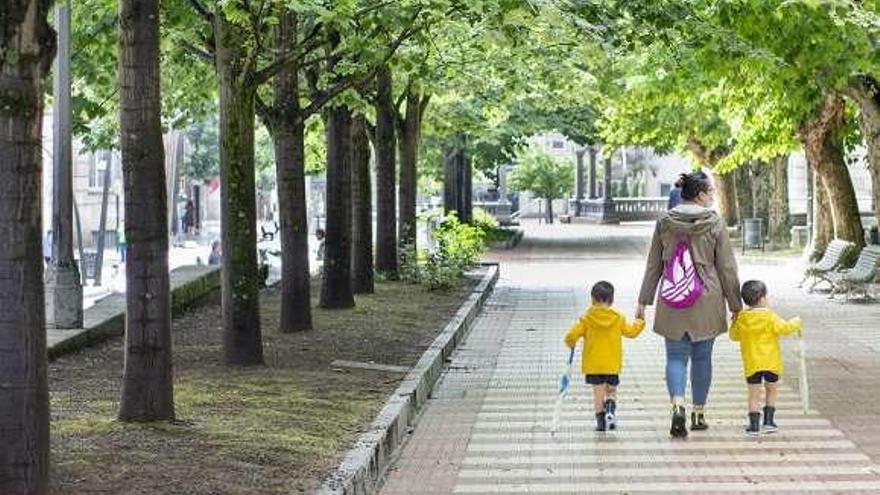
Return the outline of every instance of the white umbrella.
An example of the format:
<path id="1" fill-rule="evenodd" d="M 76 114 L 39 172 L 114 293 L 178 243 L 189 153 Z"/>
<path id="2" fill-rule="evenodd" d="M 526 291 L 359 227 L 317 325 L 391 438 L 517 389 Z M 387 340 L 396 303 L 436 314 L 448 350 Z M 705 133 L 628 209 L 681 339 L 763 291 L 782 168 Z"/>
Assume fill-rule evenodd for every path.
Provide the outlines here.
<path id="1" fill-rule="evenodd" d="M 798 353 L 800 373 L 799 380 L 799 386 L 804 413 L 808 415 L 809 409 L 809 388 L 806 357 L 806 346 L 802 332 L 799 332 L 798 345 Z"/>
<path id="2" fill-rule="evenodd" d="M 557 396 L 553 419 L 553 423 L 551 433 L 554 434 L 558 431 L 562 405 L 567 396 L 570 380 L 571 369 L 576 348 L 572 347 L 564 369 L 559 381 L 559 390 Z"/>

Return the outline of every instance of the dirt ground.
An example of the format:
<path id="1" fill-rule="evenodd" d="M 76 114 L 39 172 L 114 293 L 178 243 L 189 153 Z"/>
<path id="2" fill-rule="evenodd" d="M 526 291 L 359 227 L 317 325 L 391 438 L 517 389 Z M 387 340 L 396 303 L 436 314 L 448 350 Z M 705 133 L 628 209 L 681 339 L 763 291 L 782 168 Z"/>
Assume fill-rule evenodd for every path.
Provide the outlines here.
<path id="1" fill-rule="evenodd" d="M 281 308 L 279 289 L 266 289 L 260 302 L 266 366 L 236 370 L 223 365 L 219 293 L 173 321 L 176 422 L 145 425 L 119 423 L 116 419 L 123 366 L 121 337 L 50 363 L 50 387 L 52 411 L 52 478 L 53 494 L 103 493 L 114 494 L 258 494 L 311 493 L 375 414 L 403 376 L 399 373 L 332 369 L 329 362 L 340 359 L 412 366 L 475 284 L 470 279 L 454 290 L 438 293 L 400 282 L 378 282 L 375 295 L 357 296 L 357 307 L 350 310 L 314 310 L 314 331 L 296 334 L 281 334 L 276 330 Z M 313 295 L 318 294 L 318 282 L 314 283 Z"/>

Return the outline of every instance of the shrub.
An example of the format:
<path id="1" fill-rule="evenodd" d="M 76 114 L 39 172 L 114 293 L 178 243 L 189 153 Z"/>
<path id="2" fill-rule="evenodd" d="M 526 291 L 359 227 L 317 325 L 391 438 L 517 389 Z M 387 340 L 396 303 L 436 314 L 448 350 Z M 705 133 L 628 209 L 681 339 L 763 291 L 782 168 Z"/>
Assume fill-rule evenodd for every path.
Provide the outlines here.
<path id="1" fill-rule="evenodd" d="M 488 233 L 498 228 L 500 224 L 495 217 L 483 209 L 479 208 L 475 208 L 473 211 L 471 224 L 486 233 Z"/>
<path id="2" fill-rule="evenodd" d="M 485 249 L 485 232 L 474 226 L 461 223 L 455 214 L 451 213 L 444 218 L 435 232 L 437 246 L 434 252 L 427 258 L 423 275 L 423 281 L 432 289 L 448 288 L 454 286 L 466 270 L 470 269 L 483 253 Z"/>

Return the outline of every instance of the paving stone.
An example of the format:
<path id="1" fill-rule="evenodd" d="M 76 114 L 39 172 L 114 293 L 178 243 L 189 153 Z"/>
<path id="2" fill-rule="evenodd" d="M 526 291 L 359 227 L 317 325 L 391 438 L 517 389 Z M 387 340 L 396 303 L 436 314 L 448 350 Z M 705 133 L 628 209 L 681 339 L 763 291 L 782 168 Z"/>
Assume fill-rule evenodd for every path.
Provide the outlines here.
<path id="1" fill-rule="evenodd" d="M 759 277 L 769 282 L 773 304 L 781 314 L 800 315 L 805 319 L 812 395 L 810 410 L 805 414 L 798 388 L 794 341 L 784 342 L 787 370 L 780 387 L 778 434 L 753 438 L 744 436 L 746 392 L 737 345 L 722 336 L 717 341 L 714 356 L 714 377 L 707 413 L 710 430 L 692 433 L 684 442 L 669 439 L 669 409 L 664 381 L 665 358 L 662 339 L 648 330 L 638 339 L 626 341 L 619 405 L 619 431 L 594 433 L 590 391 L 577 377 L 563 409 L 560 431 L 550 434 L 558 377 L 567 353 L 561 342 L 562 334 L 587 304 L 587 286 L 603 278 L 616 284 L 616 306 L 631 316 L 641 278 L 650 225 L 607 227 L 575 225 L 553 227 L 526 225 L 527 235 L 519 248 L 495 256 L 502 264 L 501 279 L 466 341 L 458 348 L 403 451 L 389 471 L 381 493 L 704 493 L 727 492 L 822 493 L 880 493 L 880 394 L 880 318 L 880 305 L 841 304 L 794 288 L 799 268 L 788 263 L 742 265 L 742 278 Z"/>

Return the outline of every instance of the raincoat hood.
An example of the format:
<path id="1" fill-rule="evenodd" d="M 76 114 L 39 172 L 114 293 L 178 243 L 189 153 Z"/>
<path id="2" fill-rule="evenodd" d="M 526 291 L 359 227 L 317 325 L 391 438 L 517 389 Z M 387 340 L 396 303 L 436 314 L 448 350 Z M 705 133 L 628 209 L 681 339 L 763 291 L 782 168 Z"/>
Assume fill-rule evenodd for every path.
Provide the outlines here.
<path id="1" fill-rule="evenodd" d="M 691 236 L 704 234 L 710 232 L 718 223 L 718 214 L 712 209 L 693 204 L 682 204 L 669 211 L 663 221 L 664 227 L 676 234 L 685 234 Z"/>
<path id="2" fill-rule="evenodd" d="M 626 321 L 624 315 L 611 307 L 591 306 L 566 333 L 564 340 L 567 347 L 572 348 L 583 338 L 582 367 L 583 375 L 592 375 L 619 374 L 622 366 L 622 337 L 633 338 L 637 337 L 645 326 L 644 320 L 638 319 L 631 323 Z"/>
<path id="3" fill-rule="evenodd" d="M 588 310 L 584 316 L 584 320 L 586 324 L 595 329 L 608 329 L 615 326 L 624 317 L 617 311 L 609 307 L 597 306 L 593 305 Z"/>

